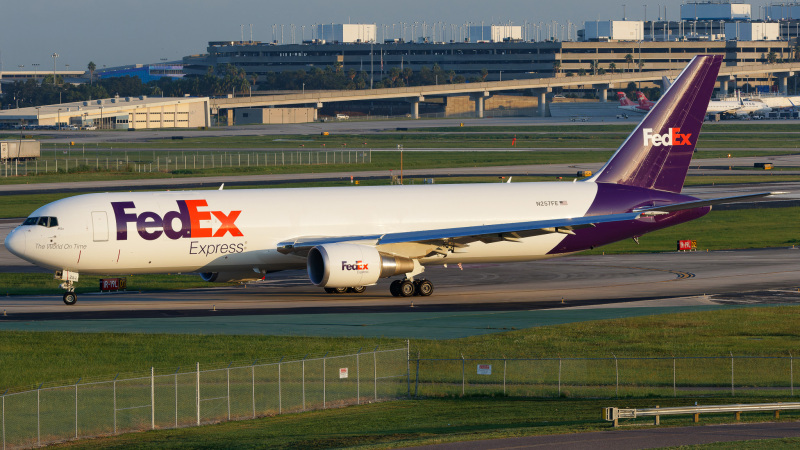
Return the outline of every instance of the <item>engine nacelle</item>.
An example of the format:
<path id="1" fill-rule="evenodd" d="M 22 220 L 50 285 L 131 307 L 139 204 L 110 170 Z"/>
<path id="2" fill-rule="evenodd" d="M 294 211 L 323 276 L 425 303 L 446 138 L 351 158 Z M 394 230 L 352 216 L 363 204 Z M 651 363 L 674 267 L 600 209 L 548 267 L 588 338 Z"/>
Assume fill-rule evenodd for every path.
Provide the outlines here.
<path id="1" fill-rule="evenodd" d="M 309 251 L 307 259 L 307 269 L 310 280 L 315 286 L 334 288 L 363 286 L 375 284 L 378 279 L 414 271 L 414 264 L 413 259 L 380 253 L 376 248 L 368 246 L 355 244 L 341 244 L 335 243 L 316 246 Z"/>
<path id="2" fill-rule="evenodd" d="M 208 282 L 239 282 L 254 281 L 262 279 L 265 275 L 251 271 L 231 272 L 214 272 L 200 273 L 202 280 Z"/>

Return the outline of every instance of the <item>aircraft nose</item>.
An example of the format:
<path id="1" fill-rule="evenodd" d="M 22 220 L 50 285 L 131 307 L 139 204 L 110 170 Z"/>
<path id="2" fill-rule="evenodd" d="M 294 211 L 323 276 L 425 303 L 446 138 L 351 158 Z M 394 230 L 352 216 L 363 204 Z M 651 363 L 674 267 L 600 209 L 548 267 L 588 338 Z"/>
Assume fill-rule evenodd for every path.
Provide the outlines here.
<path id="1" fill-rule="evenodd" d="M 25 233 L 17 229 L 11 231 L 4 241 L 4 244 L 7 250 L 16 256 L 22 258 L 25 253 L 26 247 L 26 238 Z"/>

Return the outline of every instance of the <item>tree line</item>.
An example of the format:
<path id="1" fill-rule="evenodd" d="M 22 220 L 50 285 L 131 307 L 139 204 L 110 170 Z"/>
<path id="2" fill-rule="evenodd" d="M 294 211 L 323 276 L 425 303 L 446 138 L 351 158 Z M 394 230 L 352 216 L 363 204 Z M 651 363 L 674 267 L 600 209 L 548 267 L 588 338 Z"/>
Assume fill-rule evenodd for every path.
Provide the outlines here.
<path id="1" fill-rule="evenodd" d="M 341 63 L 323 68 L 315 67 L 307 71 L 270 72 L 260 78 L 252 74 L 248 76 L 244 70 L 229 64 L 209 68 L 205 75 L 176 78 L 165 77 L 145 84 L 139 77 L 129 76 L 95 79 L 96 64 L 89 62 L 90 82 L 76 85 L 64 82 L 61 76 L 46 75 L 39 81 L 34 80 L 18 81 L 4 88 L 2 99 L 2 109 L 29 107 L 115 97 L 161 96 L 168 97 L 197 96 L 246 95 L 254 91 L 285 90 L 350 90 L 445 84 L 454 84 L 484 81 L 489 72 L 484 68 L 478 76 L 467 78 L 452 71 L 446 71 L 436 64 L 431 67 L 423 67 L 417 71 L 407 68 L 392 67 L 385 72 L 375 71 L 373 78 L 367 71 L 343 70 Z"/>

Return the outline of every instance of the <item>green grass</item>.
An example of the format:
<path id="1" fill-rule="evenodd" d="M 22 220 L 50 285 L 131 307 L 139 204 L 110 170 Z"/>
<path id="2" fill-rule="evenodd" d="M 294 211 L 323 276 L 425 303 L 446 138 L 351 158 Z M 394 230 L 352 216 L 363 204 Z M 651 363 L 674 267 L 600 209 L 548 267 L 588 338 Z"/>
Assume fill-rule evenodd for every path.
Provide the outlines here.
<path id="1" fill-rule="evenodd" d="M 800 208 L 764 208 L 727 211 L 712 211 L 700 219 L 647 234 L 641 237 L 638 245 L 632 240 L 622 241 L 604 246 L 585 253 L 594 254 L 646 253 L 676 250 L 676 240 L 690 239 L 697 240 L 699 251 L 775 247 L 786 247 L 800 245 L 800 232 L 795 224 L 800 218 Z"/>
<path id="2" fill-rule="evenodd" d="M 482 398 L 478 399 L 448 399 L 416 400 L 368 405 L 343 409 L 284 415 L 262 419 L 225 423 L 204 427 L 129 434 L 117 437 L 101 438 L 62 445 L 71 448 L 256 448 L 267 447 L 277 449 L 310 448 L 391 448 L 485 439 L 608 430 L 610 425 L 600 419 L 602 408 L 619 404 L 610 400 L 547 400 Z M 691 416 L 662 417 L 662 426 L 691 425 Z M 702 424 L 727 422 L 730 415 L 722 416 L 702 416 Z M 743 414 L 743 421 L 769 421 L 769 414 Z M 653 407 L 653 400 L 627 401 L 627 407 Z M 687 399 L 659 401 L 661 407 L 687 405 Z M 653 419 L 638 419 L 624 424 L 649 424 Z M 787 413 L 788 420 L 797 420 L 797 413 Z M 703 399 L 703 401 L 724 402 L 730 399 Z M 800 439 L 782 440 L 787 444 Z"/>
<path id="3" fill-rule="evenodd" d="M 71 159 L 67 171 L 63 158 L 59 158 L 59 172 L 54 171 L 55 162 L 45 154 L 40 161 L 21 164 L 17 170 L 22 176 L 4 176 L 5 172 L 0 170 L 0 184 L 24 184 L 62 182 L 181 178 L 204 176 L 222 176 L 344 172 L 357 174 L 361 171 L 400 171 L 400 153 L 396 151 L 371 151 L 371 161 L 361 162 L 357 158 L 364 158 L 362 152 L 328 152 L 327 163 L 325 154 L 312 153 L 309 165 L 309 152 L 267 152 L 268 165 L 264 165 L 265 152 L 236 152 L 227 155 L 224 165 L 220 166 L 220 154 L 195 151 L 162 152 L 153 156 L 155 152 L 115 151 L 102 153 L 106 156 Z M 607 161 L 614 152 L 609 151 L 491 151 L 457 152 L 427 151 L 404 152 L 403 169 L 420 169 L 565 164 L 601 163 Z M 697 158 L 724 158 L 730 154 L 734 157 L 763 157 L 794 154 L 796 150 L 775 150 L 770 152 L 750 151 L 705 150 L 698 153 Z M 139 171 L 139 164 L 146 165 L 146 170 L 160 168 L 154 171 Z M 303 164 L 291 163 L 301 156 Z M 210 161 L 212 155 L 217 161 L 212 168 Z M 111 169 L 107 169 L 104 158 L 108 158 Z M 344 164 L 340 163 L 343 157 L 351 162 Z M 752 169 L 752 167 L 734 167 L 734 169 Z M 153 157 L 158 157 L 161 163 L 155 163 Z M 567 172 L 564 176 L 572 176 L 574 172 Z M 777 166 L 776 171 L 785 169 Z M 45 172 L 45 163 L 49 172 Z"/>
<path id="4" fill-rule="evenodd" d="M 411 340 L 412 355 L 420 354 L 423 358 L 498 357 L 516 358 L 569 357 L 610 357 L 612 352 L 619 357 L 724 356 L 733 350 L 736 355 L 769 356 L 786 356 L 797 353 L 798 330 L 795 324 L 800 323 L 800 306 L 734 309 L 585 322 L 536 328 L 450 340 Z M 339 353 L 360 348 L 392 348 L 405 346 L 405 341 L 396 339 L 328 338 L 289 336 L 257 336 L 34 332 L 2 331 L 0 335 L 0 352 L 3 356 L 4 370 L 0 372 L 0 389 L 49 381 L 140 371 L 153 366 L 165 369 L 232 361 L 251 361 L 255 359 L 289 357 L 307 354 Z"/>
<path id="5" fill-rule="evenodd" d="M 216 283 L 212 284 L 204 281 L 196 274 L 149 274 L 145 275 L 126 275 L 127 285 L 127 291 L 153 291 L 232 286 L 238 285 L 238 283 Z M 28 295 L 51 294 L 61 292 L 59 285 L 62 281 L 54 279 L 52 273 L 16 273 L 2 272 L 0 276 L 0 294 L 13 295 Z M 99 278 L 117 278 L 121 275 L 85 275 L 76 286 L 76 293 L 99 292 Z"/>
<path id="6" fill-rule="evenodd" d="M 203 427 L 130 434 L 67 444 L 81 448 L 114 447 L 183 447 L 188 448 L 230 446 L 258 447 L 266 444 L 272 448 L 325 448 L 351 446 L 378 448 L 541 434 L 566 433 L 607 429 L 609 425 L 599 418 L 602 406 L 632 407 L 675 406 L 698 402 L 702 404 L 749 403 L 769 401 L 796 401 L 796 398 L 777 396 L 762 397 L 741 393 L 735 397 L 689 395 L 681 397 L 566 399 L 506 398 L 496 393 L 492 396 L 447 396 L 287 415 Z M 737 355 L 785 356 L 796 354 L 800 306 L 735 309 L 597 321 L 530 329 L 445 341 L 412 340 L 412 352 L 425 358 L 496 357 L 608 357 L 613 353 L 619 357 L 727 355 L 731 350 Z M 0 386 L 38 383 L 45 380 L 73 379 L 125 372 L 142 372 L 146 367 L 192 367 L 197 360 L 204 366 L 224 361 L 291 356 L 342 352 L 358 348 L 403 346 L 404 341 L 351 338 L 320 338 L 253 336 L 224 336 L 1 332 L 0 341 L 4 370 L 0 372 Z M 691 416 L 662 417 L 663 426 L 691 425 Z M 702 415 L 702 424 L 730 422 L 733 418 L 729 415 Z M 771 421 L 771 414 L 747 413 L 742 416 L 745 421 Z M 622 425 L 647 424 L 651 419 L 623 420 Z M 798 420 L 800 412 L 782 413 L 783 420 Z"/>

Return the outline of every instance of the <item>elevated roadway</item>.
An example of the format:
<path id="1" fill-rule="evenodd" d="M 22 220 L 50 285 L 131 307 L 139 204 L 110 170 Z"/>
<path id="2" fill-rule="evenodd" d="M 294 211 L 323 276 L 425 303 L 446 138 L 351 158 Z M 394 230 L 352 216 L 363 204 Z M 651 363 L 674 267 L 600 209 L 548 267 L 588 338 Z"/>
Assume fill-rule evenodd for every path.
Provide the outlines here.
<path id="1" fill-rule="evenodd" d="M 663 77 L 674 78 L 679 73 L 671 71 L 626 72 L 609 74 L 515 80 L 488 82 L 360 90 L 314 91 L 292 94 L 245 96 L 211 99 L 211 112 L 244 108 L 297 105 L 313 105 L 320 109 L 324 103 L 335 102 L 405 99 L 410 103 L 410 113 L 414 118 L 418 118 L 418 103 L 424 101 L 426 97 L 471 96 L 475 102 L 478 117 L 483 117 L 483 101 L 498 91 L 534 90 L 539 100 L 539 113 L 543 116 L 545 112 L 546 94 L 556 87 L 592 86 L 602 92 L 617 86 L 623 86 L 630 82 L 661 82 Z M 720 69 L 718 78 L 721 88 L 727 92 L 728 83 L 735 78 L 753 76 L 759 74 L 770 74 L 777 77 L 782 91 L 786 92 L 786 79 L 800 69 L 800 61 L 787 63 L 743 65 L 739 66 L 725 66 Z M 601 101 L 606 99 L 607 95 L 600 95 Z"/>

